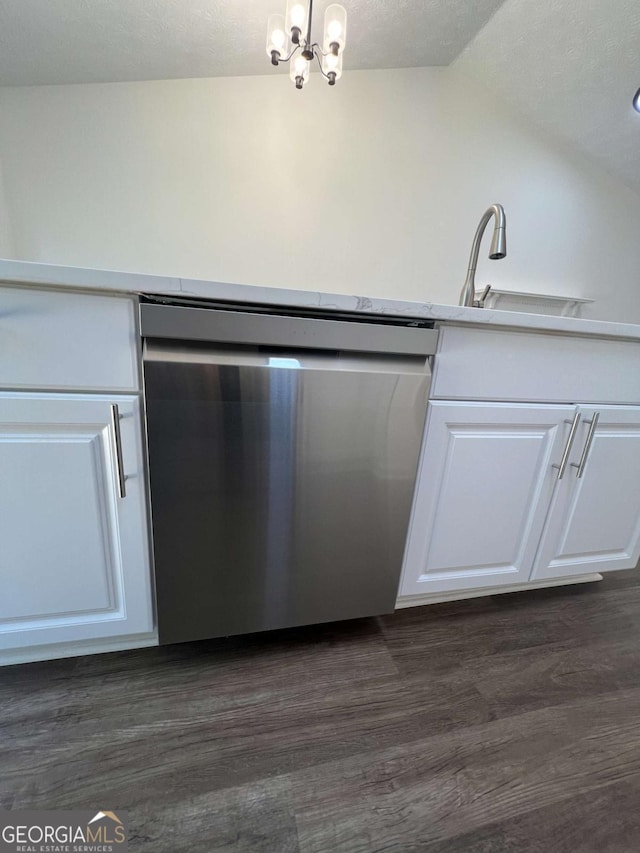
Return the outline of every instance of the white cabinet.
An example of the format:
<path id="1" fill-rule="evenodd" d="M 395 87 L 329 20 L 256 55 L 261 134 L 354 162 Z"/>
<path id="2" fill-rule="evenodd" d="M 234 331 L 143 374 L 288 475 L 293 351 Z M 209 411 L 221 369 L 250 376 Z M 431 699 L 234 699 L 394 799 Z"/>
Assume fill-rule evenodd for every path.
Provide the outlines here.
<path id="1" fill-rule="evenodd" d="M 139 400 L 136 396 L 0 393 L 0 629 L 0 650 L 119 637 L 150 632 L 153 628 Z M 124 467 L 126 497 L 119 496 L 119 463 Z M 121 442 L 118 452 L 113 415 L 119 415 Z"/>
<path id="2" fill-rule="evenodd" d="M 140 397 L 139 342 L 133 297 L 58 291 L 45 288 L 4 286 L 0 288 L 0 488 L 0 664 L 155 644 L 144 460 Z M 120 495 L 119 473 L 126 474 L 124 497 Z M 120 453 L 116 449 L 116 423 L 120 428 Z"/>
<path id="3" fill-rule="evenodd" d="M 524 583 L 528 581 L 556 479 L 556 470 L 551 466 L 560 460 L 567 437 L 574 406 L 485 403 L 431 402 L 409 532 L 400 595 L 407 596 Z"/>
<path id="4" fill-rule="evenodd" d="M 456 326 L 441 328 L 430 402 L 399 594 L 399 607 L 478 594 L 485 590 L 500 591 L 597 579 L 602 572 L 636 567 L 640 554 L 640 342 Z M 563 459 L 567 463 L 560 478 L 559 466 Z"/>
<path id="5" fill-rule="evenodd" d="M 640 407 L 590 407 L 579 408 L 581 419 L 572 455 L 572 463 L 555 490 L 543 536 L 532 574 L 532 580 L 578 575 L 587 573 L 634 568 L 640 558 Z M 582 472 L 577 468 L 584 457 Z"/>
<path id="6" fill-rule="evenodd" d="M 419 596 L 539 582 L 635 567 L 640 559 L 640 406 L 571 406 L 433 401 L 430 406 L 399 595 Z M 568 448 L 571 424 L 579 417 L 572 444 Z M 567 449 L 566 464 L 562 478 L 558 467 Z"/>

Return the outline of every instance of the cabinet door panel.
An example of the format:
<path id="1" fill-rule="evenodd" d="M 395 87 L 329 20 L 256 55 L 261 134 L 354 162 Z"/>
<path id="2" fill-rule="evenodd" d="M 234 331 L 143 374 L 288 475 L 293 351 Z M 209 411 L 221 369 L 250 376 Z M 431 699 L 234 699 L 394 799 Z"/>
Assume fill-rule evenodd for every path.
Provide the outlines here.
<path id="1" fill-rule="evenodd" d="M 576 468 L 572 467 L 555 495 L 531 580 L 578 574 L 634 568 L 640 557 L 640 407 L 607 407 L 597 410 L 581 409 L 584 421 L 580 429 L 581 440 L 576 442 L 573 462 L 577 464 L 587 437 L 589 425 L 584 420 L 590 420 L 596 410 L 600 415 L 582 477 L 576 477 Z"/>
<path id="2" fill-rule="evenodd" d="M 116 609 L 115 591 L 121 571 L 113 555 L 114 534 L 117 527 L 113 500 L 105 501 L 109 479 L 105 467 L 105 429 L 91 430 L 60 425 L 33 426 L 10 431 L 0 430 L 0 467 L 4 483 L 13 487 L 0 492 L 0 540 L 3 544 L 3 564 L 6 572 L 0 604 L 0 620 L 32 620 L 37 623 L 58 616 Z M 122 600 L 122 590 L 118 589 L 117 599 Z M 58 556 L 53 567 L 51 561 L 53 555 Z"/>
<path id="3" fill-rule="evenodd" d="M 556 478 L 556 472 L 551 466 L 559 461 L 569 431 L 564 419 L 571 420 L 573 407 L 433 402 L 430 407 L 401 585 L 401 595 L 413 595 L 527 582 Z"/>
<path id="4" fill-rule="evenodd" d="M 0 399 L 0 468 L 3 486 L 0 493 L 0 649 L 142 633 L 152 629 L 141 450 L 137 399 L 113 398 L 120 405 L 123 460 L 127 466 L 127 497 L 118 498 L 116 462 L 109 401 L 97 398 L 1 394 Z"/>

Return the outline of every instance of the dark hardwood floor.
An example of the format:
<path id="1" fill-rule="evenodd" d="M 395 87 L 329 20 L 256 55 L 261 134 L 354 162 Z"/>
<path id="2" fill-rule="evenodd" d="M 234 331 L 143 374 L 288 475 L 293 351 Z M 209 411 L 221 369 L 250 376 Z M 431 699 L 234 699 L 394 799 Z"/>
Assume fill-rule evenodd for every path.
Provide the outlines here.
<path id="1" fill-rule="evenodd" d="M 538 851 L 542 853 L 629 853 L 640 850 L 640 572 L 611 575 L 601 583 L 506 595 L 400 611 L 388 617 L 184 645 L 10 667 L 0 670 L 0 809 L 71 808 L 128 810 L 132 851 L 165 853 L 229 851 L 271 853 L 370 853 Z"/>

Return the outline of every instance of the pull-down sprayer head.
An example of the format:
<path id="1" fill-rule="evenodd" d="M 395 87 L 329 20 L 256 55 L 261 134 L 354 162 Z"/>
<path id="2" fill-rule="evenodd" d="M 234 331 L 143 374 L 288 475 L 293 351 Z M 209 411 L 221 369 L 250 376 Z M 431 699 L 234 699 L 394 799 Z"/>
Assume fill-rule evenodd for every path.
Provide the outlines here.
<path id="1" fill-rule="evenodd" d="M 459 304 L 466 306 L 473 306 L 475 298 L 475 276 L 481 240 L 487 225 L 491 218 L 495 218 L 494 230 L 489 255 L 490 259 L 495 260 L 504 258 L 507 254 L 506 243 L 506 219 L 504 208 L 499 204 L 493 204 L 486 210 L 481 219 L 475 234 L 472 246 L 467 276 L 462 289 Z"/>
<path id="2" fill-rule="evenodd" d="M 493 233 L 489 256 L 490 259 L 494 260 L 503 259 L 507 255 L 506 246 L 506 225 L 504 216 L 504 212 L 500 206 L 502 213 L 502 225 L 500 225 L 496 222 Z"/>

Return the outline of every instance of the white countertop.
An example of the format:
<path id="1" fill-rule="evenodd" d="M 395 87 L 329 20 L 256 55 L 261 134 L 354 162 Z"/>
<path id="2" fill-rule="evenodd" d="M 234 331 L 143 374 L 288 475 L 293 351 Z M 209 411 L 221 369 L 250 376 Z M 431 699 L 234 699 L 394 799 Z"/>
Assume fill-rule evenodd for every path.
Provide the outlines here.
<path id="1" fill-rule="evenodd" d="M 640 325 L 601 320 L 594 320 L 485 309 L 359 296 L 256 286 L 112 271 L 60 266 L 4 259 L 0 259 L 0 282 L 45 285 L 87 290 L 102 290 L 125 293 L 181 294 L 234 302 L 280 306 L 320 308 L 329 311 L 333 310 L 423 318 L 447 322 L 538 330 L 574 334 L 640 340 Z"/>

